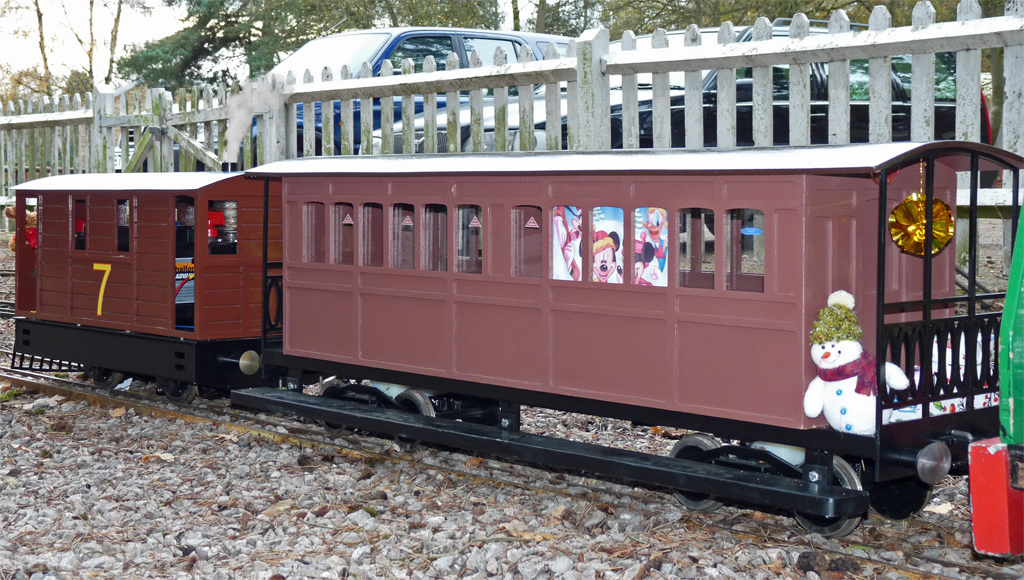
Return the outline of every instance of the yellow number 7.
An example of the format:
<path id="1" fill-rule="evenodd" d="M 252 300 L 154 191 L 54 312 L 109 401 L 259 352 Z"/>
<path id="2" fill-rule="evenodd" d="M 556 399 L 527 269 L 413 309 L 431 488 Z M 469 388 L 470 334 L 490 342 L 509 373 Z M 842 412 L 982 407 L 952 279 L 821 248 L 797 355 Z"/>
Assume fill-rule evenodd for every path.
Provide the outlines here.
<path id="1" fill-rule="evenodd" d="M 111 264 L 106 264 L 94 263 L 93 266 L 94 271 L 102 271 L 104 272 L 99 293 L 97 307 L 97 315 L 102 317 L 102 306 L 106 284 L 111 270 Z"/>

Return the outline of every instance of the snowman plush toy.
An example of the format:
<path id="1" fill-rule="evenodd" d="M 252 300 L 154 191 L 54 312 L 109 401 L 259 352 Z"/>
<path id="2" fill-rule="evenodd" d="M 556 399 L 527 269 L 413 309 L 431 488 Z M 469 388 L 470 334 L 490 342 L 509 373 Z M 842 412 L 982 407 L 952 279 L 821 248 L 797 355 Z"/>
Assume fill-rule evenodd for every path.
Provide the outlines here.
<path id="1" fill-rule="evenodd" d="M 845 433 L 871 436 L 875 431 L 875 413 L 878 390 L 877 360 L 865 352 L 861 343 L 862 332 L 854 312 L 854 297 L 841 289 L 831 294 L 827 301 L 827 307 L 821 310 L 817 319 L 812 325 L 810 336 L 812 359 L 817 368 L 817 375 L 810 383 L 804 397 L 804 411 L 809 418 L 816 418 L 823 413 L 831 428 Z M 884 385 L 894 390 L 905 390 L 909 385 L 909 380 L 900 367 L 887 361 L 884 367 Z M 887 422 L 892 410 L 884 410 L 882 422 Z"/>

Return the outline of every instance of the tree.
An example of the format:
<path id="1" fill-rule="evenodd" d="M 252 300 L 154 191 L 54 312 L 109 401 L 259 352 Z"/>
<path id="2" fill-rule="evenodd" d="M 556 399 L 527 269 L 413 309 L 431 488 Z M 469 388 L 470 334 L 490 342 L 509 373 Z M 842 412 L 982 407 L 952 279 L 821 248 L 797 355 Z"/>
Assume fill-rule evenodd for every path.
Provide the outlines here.
<path id="1" fill-rule="evenodd" d="M 124 77 L 142 81 L 151 86 L 174 87 L 234 78 L 238 73 L 230 65 L 245 64 L 251 77 L 264 73 L 280 61 L 280 55 L 292 52 L 308 41 L 328 33 L 348 29 L 373 28 L 376 22 L 384 21 L 394 26 L 429 24 L 493 29 L 500 24 L 500 13 L 495 2 L 479 3 L 473 0 L 372 0 L 368 3 L 358 0 L 327 2 L 320 0 L 163 0 L 169 4 L 183 5 L 186 9 L 186 27 L 173 35 L 131 49 L 128 55 L 117 62 L 118 73 Z"/>
<path id="2" fill-rule="evenodd" d="M 68 92 L 66 86 L 91 88 L 94 84 L 96 63 L 97 31 L 95 26 L 97 5 L 96 0 L 88 0 L 87 28 L 83 28 L 77 17 L 68 12 L 69 3 L 61 3 L 63 22 L 79 44 L 85 57 L 85 66 L 80 69 L 74 66 L 67 76 L 54 71 L 51 67 L 51 50 L 48 42 L 53 39 L 47 35 L 47 23 L 62 22 L 59 15 L 43 9 L 48 6 L 38 0 L 0 0 L 0 18 L 12 29 L 12 33 L 26 38 L 30 36 L 36 37 L 41 65 L 13 73 L 6 69 L 8 87 L 3 88 L 5 92 L 24 90 L 33 93 L 52 96 L 57 88 Z M 110 56 L 104 82 L 109 83 L 113 80 L 114 62 L 121 17 L 124 8 L 146 11 L 148 0 L 100 0 L 100 6 L 109 9 L 113 6 L 113 21 L 110 31 Z M 57 71 L 64 69 L 60 65 L 65 63 L 57 63 Z"/>
<path id="3" fill-rule="evenodd" d="M 538 6 L 537 12 L 530 22 L 535 31 L 575 37 L 580 36 L 585 30 L 603 25 L 601 19 L 604 4 L 604 0 L 560 0 L 554 3 L 541 2 Z"/>

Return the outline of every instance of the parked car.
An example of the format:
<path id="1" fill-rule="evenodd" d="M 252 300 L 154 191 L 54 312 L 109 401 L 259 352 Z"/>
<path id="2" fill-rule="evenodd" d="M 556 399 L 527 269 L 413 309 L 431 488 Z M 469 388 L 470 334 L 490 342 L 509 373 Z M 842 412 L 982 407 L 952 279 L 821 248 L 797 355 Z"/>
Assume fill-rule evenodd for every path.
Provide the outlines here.
<path id="1" fill-rule="evenodd" d="M 951 139 L 955 136 L 956 104 L 955 53 L 936 54 L 935 139 Z M 892 80 L 892 137 L 893 141 L 910 140 L 910 55 L 893 57 Z M 851 142 L 868 142 L 868 60 L 851 61 Z M 811 67 L 811 143 L 828 143 L 828 118 L 827 63 L 813 63 Z M 774 144 L 781 145 L 789 144 L 789 65 L 777 65 L 772 68 L 774 103 Z M 752 74 L 750 68 L 737 69 L 736 93 L 737 107 L 737 146 L 752 146 Z M 671 142 L 673 147 L 684 147 L 685 138 L 683 73 L 670 73 L 670 100 Z M 704 145 L 717 146 L 717 70 L 705 71 L 703 90 Z M 652 86 L 638 74 L 640 148 L 653 148 Z M 622 120 L 621 81 L 613 76 L 611 86 L 611 136 L 613 148 L 622 148 Z M 537 149 L 544 149 L 546 129 L 544 85 L 534 95 L 534 112 Z M 520 139 L 517 99 L 509 99 L 508 124 L 510 132 L 509 147 L 518 150 Z M 494 150 L 493 106 L 484 110 L 484 150 Z M 981 107 L 981 142 L 991 143 L 988 109 L 983 97 Z M 468 114 L 465 105 L 460 114 L 463 127 L 459 138 L 464 152 L 470 149 Z M 781 19 L 773 22 L 773 35 L 778 38 L 788 36 L 788 21 Z M 668 32 L 670 47 L 681 46 L 685 31 Z M 703 44 L 716 43 L 717 29 L 702 29 Z M 737 42 L 752 42 L 754 30 L 750 27 L 738 33 Z M 566 146 L 566 100 L 563 91 L 562 114 L 563 149 Z M 827 34 L 827 28 L 813 25 L 810 34 Z M 650 36 L 638 38 L 638 46 L 650 45 Z M 444 122 L 438 121 L 439 132 L 444 130 Z M 611 50 L 615 52 L 617 43 L 612 43 Z M 422 124 L 417 124 L 417 130 L 422 131 Z"/>
<path id="2" fill-rule="evenodd" d="M 542 59 L 549 45 L 554 45 L 561 55 L 565 56 L 570 38 L 562 36 L 514 31 L 500 31 L 431 27 L 407 27 L 353 31 L 319 38 L 307 43 L 272 69 L 269 73 L 286 77 L 290 70 L 300 84 L 307 68 L 318 81 L 324 66 L 330 66 L 334 75 L 346 63 L 351 70 L 354 78 L 360 78 L 362 64 L 369 61 L 374 76 L 378 75 L 384 62 L 389 60 L 397 74 L 401 74 L 402 61 L 407 58 L 414 60 L 416 72 L 422 72 L 424 59 L 429 55 L 434 57 L 438 70 L 445 70 L 447 55 L 453 52 L 459 56 L 460 67 L 468 67 L 471 51 L 477 50 L 486 66 L 492 65 L 495 49 L 502 46 L 510 60 L 516 59 L 523 47 L 529 47 L 537 60 Z M 358 151 L 361 139 L 360 126 L 361 104 L 358 100 L 353 103 L 354 112 L 353 127 L 355 146 Z M 315 119 L 317 151 L 321 151 L 322 116 L 317 102 Z M 302 152 L 303 108 L 301 103 L 296 106 L 300 134 L 299 151 Z M 380 128 L 380 100 L 374 102 L 374 128 Z M 397 122 L 402 116 L 400 99 L 394 99 L 394 118 Z M 334 153 L 340 153 L 340 129 L 334 132 Z M 422 95 L 416 95 L 415 112 L 422 113 L 423 106 Z M 446 103 L 445 94 L 437 95 L 437 108 L 443 109 Z M 335 123 L 340 118 L 340 102 L 334 101 Z"/>

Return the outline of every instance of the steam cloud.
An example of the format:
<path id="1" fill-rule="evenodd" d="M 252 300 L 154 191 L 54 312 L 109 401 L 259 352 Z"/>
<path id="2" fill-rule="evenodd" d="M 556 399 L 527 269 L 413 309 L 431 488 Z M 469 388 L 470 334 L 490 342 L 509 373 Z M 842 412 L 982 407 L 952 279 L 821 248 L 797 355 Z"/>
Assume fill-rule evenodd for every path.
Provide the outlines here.
<path id="1" fill-rule="evenodd" d="M 221 153 L 221 162 L 238 162 L 242 139 L 252 131 L 254 115 L 282 108 L 284 103 L 283 89 L 284 85 L 284 77 L 268 75 L 257 79 L 249 79 L 243 82 L 239 93 L 230 95 L 227 102 L 228 118 L 228 127 L 226 133 L 226 144 Z"/>

